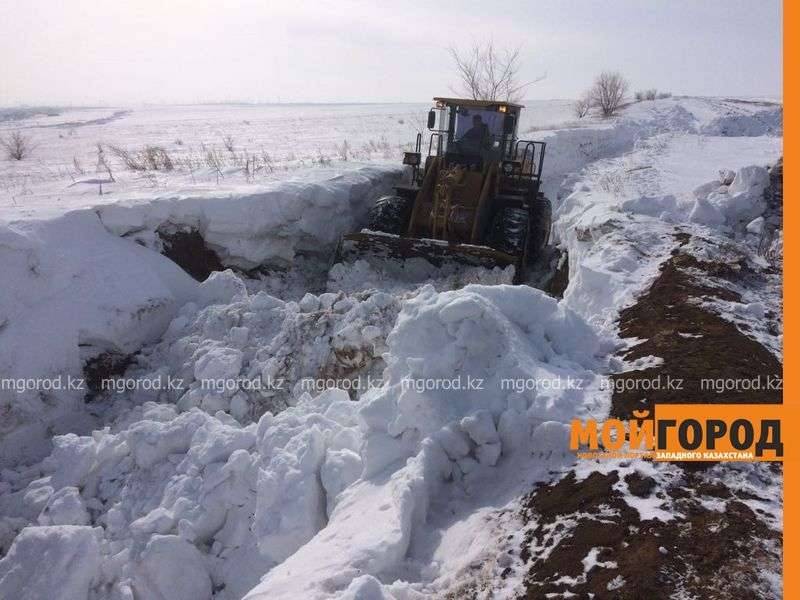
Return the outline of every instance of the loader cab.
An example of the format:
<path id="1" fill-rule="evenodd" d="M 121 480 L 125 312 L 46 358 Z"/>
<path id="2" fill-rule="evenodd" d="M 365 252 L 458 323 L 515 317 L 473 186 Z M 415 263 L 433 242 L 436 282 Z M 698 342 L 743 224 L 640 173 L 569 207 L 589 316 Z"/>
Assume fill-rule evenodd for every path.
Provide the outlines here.
<path id="1" fill-rule="evenodd" d="M 508 102 L 445 98 L 434 98 L 435 106 L 429 115 L 429 124 L 433 122 L 431 141 L 429 155 L 433 153 L 435 143 L 435 155 L 444 156 L 446 161 L 461 164 L 473 168 L 482 168 L 484 164 L 503 160 L 513 152 L 513 145 L 517 137 L 517 127 L 522 106 Z"/>
<path id="2" fill-rule="evenodd" d="M 424 176 L 434 159 L 443 167 L 459 165 L 473 171 L 484 172 L 493 165 L 497 165 L 505 179 L 511 179 L 538 187 L 544 157 L 545 143 L 540 141 L 522 140 L 518 137 L 519 122 L 523 106 L 512 102 L 435 97 L 433 106 L 428 114 L 427 127 L 430 132 L 426 147 L 422 132 L 418 132 L 415 151 L 405 153 L 403 163 L 411 167 L 411 185 L 407 193 L 414 193 L 422 183 Z"/>

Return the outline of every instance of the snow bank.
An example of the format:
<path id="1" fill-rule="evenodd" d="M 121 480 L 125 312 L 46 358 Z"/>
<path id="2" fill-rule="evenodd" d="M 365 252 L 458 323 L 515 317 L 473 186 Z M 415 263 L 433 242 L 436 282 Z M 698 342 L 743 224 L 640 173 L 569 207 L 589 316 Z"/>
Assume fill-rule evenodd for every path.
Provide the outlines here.
<path id="1" fill-rule="evenodd" d="M 128 371 L 128 377 L 140 382 L 132 399 L 137 402 L 152 401 L 175 403 L 182 410 L 198 407 L 212 414 L 220 410 L 229 412 L 242 422 L 256 420 L 266 411 L 276 412 L 295 402 L 305 392 L 317 393 L 328 387 L 340 387 L 362 392 L 380 373 L 386 338 L 400 309 L 402 298 L 374 290 L 352 295 L 341 293 L 306 294 L 299 302 L 279 300 L 263 291 L 250 295 L 243 282 L 230 271 L 214 274 L 198 287 L 201 303 L 190 302 L 180 309 L 158 344 L 145 350 L 139 358 L 139 367 Z M 174 381 L 172 387 L 165 384 L 169 377 Z M 144 385 L 156 381 L 164 385 Z"/>
<path id="2" fill-rule="evenodd" d="M 726 225 L 740 229 L 759 217 L 766 207 L 764 192 L 769 184 L 769 174 L 766 168 L 753 165 L 737 171 L 729 186 L 717 181 L 712 181 L 699 187 L 694 190 L 695 200 L 689 214 L 689 221 L 710 226 Z"/>
<path id="3" fill-rule="evenodd" d="M 633 149 L 636 140 L 643 136 L 643 128 L 625 121 L 613 125 L 561 130 L 549 132 L 537 132 L 537 138 L 546 142 L 544 171 L 541 189 L 550 200 L 554 203 L 566 195 L 579 172 L 588 164 L 605 157 L 616 156 Z"/>
<path id="4" fill-rule="evenodd" d="M 87 418 L 82 406 L 86 388 L 82 381 L 82 361 L 108 350 L 126 354 L 158 339 L 179 307 L 195 295 L 195 282 L 168 260 L 131 242 L 109 234 L 93 212 L 75 212 L 51 221 L 19 222 L 0 226 L 0 261 L 4 283 L 0 291 L 0 372 L 4 381 L 0 393 L 0 410 L 4 414 L 0 447 L 0 467 L 41 456 L 46 450 L 47 427 L 52 427 L 55 432 L 86 430 Z"/>
<path id="5" fill-rule="evenodd" d="M 569 284 L 564 296 L 565 302 L 597 327 L 613 334 L 619 309 L 630 304 L 638 293 L 658 274 L 659 267 L 675 246 L 675 224 L 699 225 L 732 235 L 743 235 L 746 230 L 758 226 L 754 222 L 765 209 L 764 191 L 770 179 L 765 168 L 754 165 L 737 169 L 729 187 L 716 180 L 696 186 L 697 181 L 681 181 L 667 193 L 652 195 L 633 190 L 609 191 L 598 189 L 584 181 L 578 183 L 556 210 L 555 234 L 569 254 Z M 608 167 L 613 174 L 615 167 Z"/>
<path id="6" fill-rule="evenodd" d="M 783 112 L 782 107 L 775 107 L 767 110 L 761 110 L 751 114 L 733 114 L 716 117 L 709 123 L 701 127 L 699 133 L 706 135 L 714 135 L 731 137 L 736 136 L 745 136 L 749 137 L 766 135 L 779 136 L 783 134 Z"/>
<path id="7" fill-rule="evenodd" d="M 613 337 L 619 308 L 630 304 L 636 296 L 658 274 L 658 267 L 675 245 L 675 224 L 709 226 L 723 234 L 743 235 L 746 227 L 761 215 L 765 206 L 763 193 L 768 181 L 767 169 L 752 160 L 763 160 L 763 166 L 774 162 L 782 152 L 780 139 L 763 136 L 755 138 L 708 139 L 689 134 L 678 135 L 669 131 L 636 140 L 631 150 L 617 157 L 600 159 L 564 180 L 554 214 L 554 238 L 569 254 L 569 284 L 564 296 L 566 304 Z M 638 133 L 644 137 L 655 126 L 645 119 Z M 567 142 L 571 147 L 581 138 L 580 131 L 568 134 Z M 550 145 L 560 144 L 563 136 L 559 131 Z M 629 127 L 631 122 L 623 120 L 623 127 Z"/>
<path id="8" fill-rule="evenodd" d="M 525 287 L 497 286 L 468 286 L 463 290 L 438 294 L 429 287 L 406 304 L 387 342 L 389 349 L 385 386 L 368 393 L 359 412 L 362 423 L 361 479 L 342 492 L 324 530 L 277 567 L 247 596 L 248 600 L 270 599 L 351 597 L 355 590 L 375 588 L 375 598 L 393 597 L 365 574 L 376 577 L 395 572 L 413 549 L 412 540 L 437 523 L 434 501 L 442 504 L 454 487 L 483 488 L 488 473 L 503 466 L 530 474 L 563 461 L 569 462 L 567 420 L 591 405 L 581 385 L 593 380 L 600 344 L 586 323 L 542 293 Z M 493 493 L 510 490 L 515 477 L 493 475 Z M 447 517 L 452 519 L 454 506 L 448 506 Z"/>
<path id="9" fill-rule="evenodd" d="M 690 191 L 683 186 L 693 186 L 696 182 L 682 181 L 667 193 L 652 195 L 633 190 L 616 192 L 597 189 L 584 181 L 575 185 L 574 190 L 561 204 L 556 213 L 556 234 L 568 252 L 570 261 L 569 285 L 564 296 L 568 305 L 600 328 L 612 332 L 620 308 L 630 304 L 634 298 L 657 274 L 660 265 L 675 245 L 675 223 L 697 224 L 733 234 L 742 234 L 764 210 L 765 204 L 763 193 L 770 180 L 766 168 L 752 165 L 737 169 L 729 187 L 716 180 L 703 184 Z M 609 172 L 614 173 L 614 167 L 609 167 Z"/>
<path id="10" fill-rule="evenodd" d="M 781 136 L 783 129 L 783 106 L 779 103 L 730 98 L 693 97 L 675 96 L 670 98 L 631 104 L 623 110 L 621 120 L 630 120 L 648 128 L 652 133 L 670 131 L 708 136 L 741 137 L 772 136 Z"/>
<path id="11" fill-rule="evenodd" d="M 365 221 L 366 213 L 378 196 L 390 193 L 401 172 L 400 167 L 364 167 L 344 172 L 320 181 L 282 181 L 267 185 L 251 185 L 208 190 L 167 193 L 154 197 L 136 198 L 98 207 L 97 212 L 106 228 L 117 235 L 135 237 L 149 244 L 156 244 L 154 234 L 157 230 L 188 226 L 199 231 L 208 246 L 216 251 L 225 265 L 250 269 L 266 263 L 290 266 L 297 253 L 322 254 L 330 253 L 341 235 L 354 230 Z"/>
<path id="12" fill-rule="evenodd" d="M 429 289 L 407 303 L 387 341 L 391 351 L 387 372 L 389 386 L 384 393 L 367 400 L 361 414 L 376 436 L 425 438 L 448 423 L 474 410 L 487 409 L 497 418 L 506 410 L 513 382 L 530 381 L 545 384 L 559 382 L 562 375 L 574 375 L 577 363 L 589 370 L 600 346 L 592 330 L 573 313 L 562 308 L 544 293 L 524 287 L 506 286 L 468 286 L 462 290 L 437 294 Z M 538 405 L 546 419 L 562 419 L 575 412 L 569 398 L 545 392 L 532 399 L 535 411 Z M 376 471 L 386 465 L 373 465 Z M 558 400 L 564 404 L 559 411 Z"/>
<path id="13" fill-rule="evenodd" d="M 623 156 L 651 138 L 655 140 L 674 137 L 691 138 L 695 136 L 704 143 L 722 137 L 770 137 L 779 143 L 782 132 L 783 107 L 779 104 L 762 105 L 744 101 L 707 98 L 674 97 L 667 99 L 635 103 L 624 108 L 620 115 L 609 121 L 589 122 L 587 127 L 536 132 L 536 138 L 547 142 L 544 172 L 543 189 L 548 197 L 554 200 L 565 197 L 570 194 L 575 183 L 586 178 L 581 172 L 586 166 L 599 160 Z M 684 151 L 677 158 L 684 163 L 683 168 L 708 164 L 701 153 L 690 156 Z M 731 149 L 737 147 L 722 139 L 722 146 Z M 740 168 L 742 157 L 733 156 L 733 160 Z M 714 148 L 714 154 L 720 154 L 718 148 Z"/>
<path id="14" fill-rule="evenodd" d="M 0 548 L 10 548 L 0 567 L 0 597 L 14 594 L 20 580 L 32 578 L 44 585 L 29 554 L 58 544 L 63 557 L 86 551 L 81 571 L 73 574 L 76 599 L 89 598 L 89 589 L 115 597 L 209 598 L 213 588 L 218 599 L 240 598 L 267 572 L 249 598 L 328 598 L 377 585 L 361 576 L 393 572 L 403 564 L 420 523 L 437 523 L 435 503 L 463 488 L 483 489 L 496 468 L 509 472 L 487 490 L 508 493 L 519 477 L 542 477 L 548 468 L 573 460 L 567 449 L 567 420 L 593 405 L 580 384 L 593 379 L 602 346 L 582 319 L 538 290 L 508 286 L 469 286 L 463 290 L 438 294 L 429 286 L 407 302 L 386 341 L 387 367 L 382 385 L 371 388 L 363 402 L 353 402 L 343 390 L 329 390 L 314 396 L 305 393 L 279 414 L 266 413 L 255 423 L 244 425 L 220 409 L 213 414 L 182 405 L 146 403 L 126 410 L 114 424 L 85 437 L 72 434 L 55 437 L 53 451 L 38 467 L 6 472 L 6 485 L 0 492 Z M 259 304 L 263 319 L 279 329 L 284 321 L 314 314 L 300 309 L 322 308 L 330 299 L 306 298 L 296 308 L 260 294 L 250 300 L 238 293 L 230 305 L 245 314 Z M 213 343 L 216 331 L 234 332 L 218 304 L 197 312 Z M 353 315 L 383 303 L 377 293 L 349 307 Z M 247 364 L 249 351 L 240 348 L 235 363 Z M 175 342 L 165 342 L 164 352 L 169 355 Z M 273 333 L 265 329 L 258 336 L 268 339 Z M 365 338 L 370 326 L 357 326 Z"/>
<path id="15" fill-rule="evenodd" d="M 327 180 L 280 182 L 267 187 L 249 186 L 206 195 L 177 194 L 146 198 L 74 212 L 49 220 L 31 220 L 0 224 L 0 260 L 3 282 L 14 282 L 0 288 L 0 410 L 5 416 L 0 427 L 0 467 L 41 458 L 47 451 L 47 439 L 51 434 L 69 431 L 86 432 L 93 422 L 82 402 L 88 391 L 81 372 L 86 361 L 108 351 L 126 356 L 159 339 L 170 324 L 175 335 L 193 313 L 212 303 L 230 302 L 237 290 L 244 291 L 244 286 L 230 278 L 216 278 L 200 287 L 172 262 L 152 250 L 159 250 L 155 231 L 162 227 L 195 227 L 229 264 L 251 267 L 272 260 L 287 264 L 300 252 L 329 253 L 340 234 L 356 227 L 372 200 L 396 180 L 397 169 L 372 167 L 336 175 Z M 237 353 L 242 350 L 235 348 L 198 352 L 195 378 L 206 379 L 238 375 Z M 227 324 L 212 315 L 205 316 L 205 330 Z M 183 305 L 191 301 L 178 322 L 171 322 Z"/>

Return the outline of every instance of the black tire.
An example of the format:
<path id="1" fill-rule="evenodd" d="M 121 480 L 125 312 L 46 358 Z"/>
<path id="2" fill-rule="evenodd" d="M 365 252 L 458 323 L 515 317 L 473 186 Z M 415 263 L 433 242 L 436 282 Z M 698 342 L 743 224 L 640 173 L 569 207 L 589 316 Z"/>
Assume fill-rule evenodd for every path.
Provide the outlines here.
<path id="1" fill-rule="evenodd" d="M 552 222 L 552 206 L 550 201 L 540 192 L 537 196 L 532 208 L 533 218 L 531 225 L 531 236 L 529 252 L 533 258 L 540 253 L 549 242 Z"/>
<path id="2" fill-rule="evenodd" d="M 497 212 L 492 222 L 487 240 L 490 247 L 513 256 L 523 256 L 525 252 L 529 229 L 529 214 L 525 209 L 519 208 L 507 207 Z"/>
<path id="3" fill-rule="evenodd" d="M 368 224 L 369 230 L 399 235 L 405 233 L 410 215 L 411 203 L 410 199 L 399 196 L 385 196 L 378 199 L 370 210 Z"/>

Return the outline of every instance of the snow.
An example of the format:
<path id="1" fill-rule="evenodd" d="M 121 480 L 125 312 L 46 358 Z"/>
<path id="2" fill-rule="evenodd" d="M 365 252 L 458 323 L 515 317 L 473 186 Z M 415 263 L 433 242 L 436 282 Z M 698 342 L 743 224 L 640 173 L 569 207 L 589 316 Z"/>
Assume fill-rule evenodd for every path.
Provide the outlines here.
<path id="1" fill-rule="evenodd" d="M 168 597 L 177 600 L 206 600 L 212 598 L 212 583 L 205 566 L 203 557 L 193 544 L 175 535 L 156 535 L 151 538 L 142 554 L 136 573 L 132 590 L 137 596 L 148 597 Z"/>
<path id="2" fill-rule="evenodd" d="M 174 556 L 193 577 L 187 593 L 206 598 L 208 577 L 236 597 L 272 564 L 265 581 L 251 593 L 256 598 L 265 585 L 271 598 L 324 597 L 329 586 L 346 589 L 357 572 L 380 575 L 403 560 L 424 517 L 449 481 L 475 486 L 493 465 L 528 462 L 530 444 L 557 452 L 557 458 L 542 461 L 542 470 L 554 461 L 569 461 L 566 421 L 580 395 L 568 391 L 522 399 L 512 390 L 498 396 L 499 374 L 552 378 L 567 370 L 581 374 L 596 363 L 591 331 L 567 310 L 541 292 L 527 288 L 471 286 L 460 292 L 438 293 L 428 286 L 407 302 L 387 342 L 389 361 L 386 386 L 373 389 L 374 398 L 358 406 L 341 390 L 330 390 L 314 397 L 304 395 L 276 416 L 268 412 L 246 427 L 220 413 L 209 415 L 195 408 L 179 414 L 171 405 L 145 403 L 112 427 L 83 438 L 71 434 L 55 438 L 55 451 L 41 466 L 44 475 L 4 497 L 4 512 L 17 519 L 33 513 L 32 494 L 36 491 L 42 520 L 80 488 L 83 496 L 101 500 L 92 509 L 93 522 L 104 523 L 108 543 L 119 549 L 103 552 L 92 575 L 120 593 L 126 585 L 145 594 L 164 589 Z M 466 390 L 427 388 L 429 379 L 457 372 L 481 374 L 486 381 L 456 401 Z M 293 564 L 310 560 L 319 567 L 322 579 L 294 577 Z M 198 571 L 197 544 L 211 545 L 211 572 Z M 429 364 L 421 374 L 413 356 L 430 352 L 440 350 L 439 364 Z M 245 555 L 261 566 L 247 573 L 231 569 Z M 483 346 L 474 348 L 466 342 L 471 334 L 486 339 Z M 421 389 L 404 383 L 419 374 L 424 376 Z M 564 420 L 556 436 L 549 433 L 558 414 Z M 121 551 L 131 555 L 121 566 L 113 558 Z M 61 519 L 81 510 L 64 507 Z M 430 330 L 420 346 L 420 332 Z M 375 526 L 364 529 L 364 518 Z M 519 352 L 501 352 L 512 346 Z"/>
<path id="3" fill-rule="evenodd" d="M 694 223 L 719 230 L 723 235 L 739 232 L 764 209 L 762 193 L 765 183 L 766 165 L 774 163 L 783 151 L 781 138 L 768 136 L 721 138 L 701 138 L 693 134 L 660 133 L 635 144 L 631 150 L 616 158 L 602 158 L 585 170 L 584 177 L 566 178 L 560 193 L 564 198 L 555 211 L 554 234 L 569 252 L 570 284 L 564 296 L 568 305 L 598 326 L 611 330 L 620 306 L 629 305 L 644 285 L 655 277 L 658 267 L 674 246 L 674 223 Z M 726 165 L 740 182 L 723 187 L 715 177 L 720 165 Z"/>
<path id="4" fill-rule="evenodd" d="M 247 104 L 175 106 L 146 105 L 129 107 L 89 108 L 54 107 L 46 115 L 26 112 L 23 119 L 5 120 L 0 113 L 0 136 L 5 137 L 10 131 L 23 130 L 37 147 L 31 157 L 22 161 L 0 161 L 0 213 L 5 218 L 49 217 L 71 210 L 121 202 L 139 194 L 145 197 L 190 190 L 196 196 L 213 194 L 230 187 L 272 184 L 276 182 L 307 181 L 310 177 L 326 179 L 337 172 L 368 163 L 396 167 L 403 150 L 411 150 L 417 131 L 424 128 L 430 103 L 412 104 L 291 105 Z M 134 153 L 149 145 L 164 148 L 177 166 L 173 171 L 138 173 L 126 169 L 110 148 L 115 146 Z M 571 100 L 529 101 L 520 123 L 521 131 L 559 124 L 572 118 Z M 99 163 L 97 144 L 103 145 L 103 154 L 112 171 L 115 183 L 100 185 L 76 182 L 108 179 L 108 173 Z M 248 175 L 245 168 L 246 157 L 259 159 L 259 171 Z M 214 153 L 222 165 L 221 173 L 208 165 L 207 153 Z M 226 147 L 228 136 L 234 144 L 232 153 Z"/>
<path id="5" fill-rule="evenodd" d="M 0 589 L 5 597 L 11 597 L 23 600 L 36 600 L 56 595 L 76 600 L 88 599 L 99 558 L 98 528 L 62 525 L 64 526 L 30 527 L 25 529 L 17 537 L 8 553 L 0 562 Z M 31 566 L 39 565 L 37 577 L 32 577 Z M 27 570 L 20 569 L 20 565 L 29 565 Z"/>
<path id="6" fill-rule="evenodd" d="M 42 457 L 41 439 L 47 427 L 53 426 L 56 432 L 84 427 L 80 407 L 86 389 L 69 389 L 71 383 L 81 379 L 81 361 L 107 350 L 129 353 L 158 339 L 175 313 L 195 292 L 196 284 L 175 265 L 137 245 L 109 234 L 95 213 L 68 213 L 52 221 L 29 221 L 13 223 L 0 227 L 0 250 L 4 278 L 15 283 L 0 290 L 0 319 L 3 323 L 0 368 L 9 385 L 0 390 L 0 405 L 5 413 L 0 463 L 4 466 L 29 457 Z M 14 381 L 20 384 L 15 390 L 9 387 Z"/>
<path id="7" fill-rule="evenodd" d="M 752 165 L 738 170 L 729 186 L 722 185 L 706 195 L 704 191 L 708 188 L 708 184 L 699 187 L 694 190 L 695 200 L 689 216 L 691 222 L 713 226 L 726 224 L 733 227 L 757 219 L 765 209 L 763 193 L 769 183 L 769 175 L 767 169 L 763 167 Z"/>
<path id="8" fill-rule="evenodd" d="M 675 245 L 676 227 L 715 240 L 733 240 L 754 249 L 767 221 L 762 197 L 768 165 L 781 155 L 781 108 L 726 99 L 673 98 L 631 105 L 616 119 L 559 129 L 568 104 L 554 103 L 528 125 L 547 141 L 545 192 L 555 201 L 554 235 L 569 257 L 569 285 L 561 301 L 528 286 L 511 286 L 509 271 L 438 272 L 421 263 L 335 265 L 326 278 L 327 258 L 340 234 L 358 227 L 371 201 L 399 178 L 395 164 L 336 164 L 251 182 L 230 171 L 219 182 L 179 173 L 159 174 L 156 188 L 129 174 L 98 196 L 87 182 L 72 187 L 27 165 L 4 167 L 6 176 L 30 178 L 30 202 L 18 205 L 19 179 L 7 179 L 6 205 L 0 204 L 0 262 L 7 285 L 0 292 L 0 370 L 11 379 L 81 376 L 83 362 L 104 352 L 137 353 L 121 385 L 86 404 L 84 390 L 0 390 L 4 419 L 0 452 L 0 597 L 290 599 L 412 600 L 443 596 L 473 576 L 477 563 L 488 578 L 499 564 L 499 543 L 518 532 L 509 514 L 532 485 L 577 464 L 579 474 L 605 468 L 620 470 L 619 492 L 643 519 L 674 519 L 665 499 L 630 495 L 623 476 L 634 471 L 661 479 L 675 476 L 669 465 L 577 463 L 567 444 L 571 419 L 608 414 L 609 392 L 603 378 L 625 366 L 613 356 L 623 344 L 615 328 L 620 310 L 646 289 Z M 100 131 L 111 137 L 131 131 L 130 144 L 163 143 L 156 131 L 209 142 L 241 120 L 292 118 L 296 130 L 324 130 L 324 145 L 361 130 L 361 112 L 405 135 L 398 107 L 307 109 L 317 123 L 304 122 L 285 107 L 138 109 L 107 121 L 108 111 L 86 112 L 83 125 L 65 125 L 68 115 L 39 117 L 37 133 L 52 141 L 51 158 L 69 162 L 71 149 L 83 145 L 83 158 Z M 160 253 L 159 230 L 195 228 L 228 268 L 198 283 Z M 780 499 L 764 493 L 763 472 L 745 469 L 718 475 L 756 497 L 748 504 L 780 528 Z M 776 308 L 770 295 L 751 294 L 723 311 L 727 317 L 754 324 Z M 585 572 L 610 567 L 594 547 L 584 559 Z M 497 584 L 497 597 L 514 597 L 514 578 Z M 269 151 L 278 155 L 294 145 L 283 135 Z M 55 136 L 73 127 L 72 141 Z M 242 271 L 265 266 L 257 277 Z M 626 586 L 616 577 L 608 590 Z"/>
<path id="9" fill-rule="evenodd" d="M 188 226 L 197 230 L 209 246 L 217 252 L 224 264 L 249 269 L 264 264 L 290 266 L 297 253 L 318 253 L 332 250 L 341 235 L 354 229 L 364 218 L 372 200 L 383 193 L 387 193 L 399 174 L 397 167 L 367 167 L 330 173 L 326 179 L 319 179 L 320 173 L 306 181 L 287 181 L 258 186 L 254 185 L 223 187 L 213 191 L 160 194 L 120 201 L 97 209 L 100 220 L 109 231 L 120 236 L 137 236 L 169 226 Z"/>
<path id="10" fill-rule="evenodd" d="M 362 478 L 343 493 L 324 531 L 269 573 L 247 598 L 325 598 L 348 583 L 357 571 L 379 576 L 406 556 L 421 524 L 438 518 L 430 506 L 448 494 L 447 485 L 477 485 L 500 460 L 508 467 L 529 461 L 531 450 L 555 452 L 554 459 L 535 461 L 541 465 L 570 460 L 567 423 L 583 396 L 567 389 L 559 394 L 530 395 L 522 400 L 514 390 L 504 390 L 499 377 L 555 378 L 567 371 L 581 377 L 595 361 L 592 332 L 571 313 L 541 292 L 524 287 L 468 286 L 461 291 L 438 293 L 427 287 L 405 305 L 387 341 L 389 358 L 383 387 L 368 392 L 359 411 L 364 439 L 361 449 Z M 299 565 L 312 565 L 319 577 L 297 578 Z M 509 481 L 494 493 L 514 487 Z"/>
<path id="11" fill-rule="evenodd" d="M 602 562 L 597 559 L 602 549 L 598 547 L 593 547 L 582 561 L 584 568 L 584 574 L 586 574 L 594 568 L 603 568 L 616 569 L 618 565 L 613 561 Z"/>
<path id="12" fill-rule="evenodd" d="M 297 252 L 307 249 L 330 253 L 339 235 L 355 227 L 358 217 L 394 177 L 393 170 L 371 167 L 337 175 L 328 181 L 287 184 L 238 196 L 230 194 L 204 198 L 167 197 L 139 204 L 121 204 L 71 212 L 53 219 L 14 221 L 0 225 L 0 250 L 5 276 L 16 283 L 0 291 L 0 318 L 4 343 L 0 349 L 0 368 L 7 383 L 0 392 L 0 405 L 6 412 L 0 466 L 43 457 L 48 426 L 56 432 L 89 430 L 92 421 L 80 405 L 87 391 L 81 376 L 82 362 L 108 351 L 126 355 L 158 340 L 166 331 L 176 332 L 183 321 L 171 322 L 182 307 L 187 320 L 187 308 L 231 302 L 234 297 L 247 294 L 245 285 L 233 274 L 217 273 L 199 286 L 171 261 L 133 241 L 164 225 L 195 226 L 218 248 L 226 263 L 252 265 L 272 261 L 291 264 Z M 196 355 L 193 373 L 198 380 L 230 379 L 240 372 L 242 358 L 240 349 L 220 347 Z M 341 220 L 321 217 L 340 210 Z"/>

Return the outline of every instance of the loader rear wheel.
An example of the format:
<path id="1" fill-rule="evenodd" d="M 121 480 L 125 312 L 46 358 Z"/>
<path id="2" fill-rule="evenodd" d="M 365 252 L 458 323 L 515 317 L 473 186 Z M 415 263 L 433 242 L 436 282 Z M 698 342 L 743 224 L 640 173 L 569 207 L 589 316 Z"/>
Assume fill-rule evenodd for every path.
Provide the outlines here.
<path id="1" fill-rule="evenodd" d="M 384 196 L 377 200 L 370 211 L 369 216 L 369 230 L 399 235 L 404 233 L 410 216 L 411 200 L 400 196 Z"/>
<path id="2" fill-rule="evenodd" d="M 526 209 L 507 207 L 497 212 L 492 223 L 487 240 L 489 245 L 499 251 L 516 256 L 522 256 L 525 252 L 529 227 L 529 215 Z"/>
<path id="3" fill-rule="evenodd" d="M 552 220 L 552 206 L 550 201 L 541 192 L 537 196 L 532 208 L 533 220 L 531 228 L 530 253 L 534 256 L 541 252 L 549 242 Z"/>

